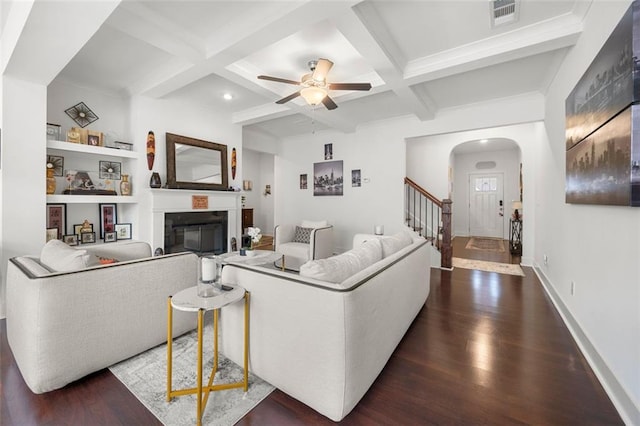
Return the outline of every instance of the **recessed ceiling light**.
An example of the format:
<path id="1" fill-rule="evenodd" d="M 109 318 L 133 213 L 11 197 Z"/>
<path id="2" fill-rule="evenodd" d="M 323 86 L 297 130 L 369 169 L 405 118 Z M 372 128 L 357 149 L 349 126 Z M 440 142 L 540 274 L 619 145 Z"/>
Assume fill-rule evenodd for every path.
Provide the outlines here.
<path id="1" fill-rule="evenodd" d="M 232 94 L 228 93 L 224 93 L 223 98 L 228 101 L 228 100 L 232 100 L 233 98 Z"/>
<path id="2" fill-rule="evenodd" d="M 479 141 L 481 144 L 486 144 L 488 141 L 488 139 L 483 139 Z"/>

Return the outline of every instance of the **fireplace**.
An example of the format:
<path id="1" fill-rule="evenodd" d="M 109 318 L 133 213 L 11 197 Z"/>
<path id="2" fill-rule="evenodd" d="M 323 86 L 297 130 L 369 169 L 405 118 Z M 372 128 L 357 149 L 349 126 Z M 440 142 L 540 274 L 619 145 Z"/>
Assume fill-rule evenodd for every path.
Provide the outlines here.
<path id="1" fill-rule="evenodd" d="M 191 212 L 165 213 L 164 220 L 164 249 L 165 253 L 173 253 L 187 251 L 192 251 L 198 253 L 210 253 L 219 254 L 227 252 L 228 211 L 201 211 L 195 212 Z"/>

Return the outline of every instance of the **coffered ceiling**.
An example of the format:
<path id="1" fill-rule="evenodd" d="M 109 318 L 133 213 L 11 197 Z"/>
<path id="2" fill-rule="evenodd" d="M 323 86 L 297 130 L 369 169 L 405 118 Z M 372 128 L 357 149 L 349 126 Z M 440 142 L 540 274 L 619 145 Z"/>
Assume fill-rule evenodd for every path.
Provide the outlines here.
<path id="1" fill-rule="evenodd" d="M 308 131 L 312 118 L 316 129 L 333 128 L 348 132 L 364 122 L 412 114 L 421 120 L 431 120 L 443 109 L 531 92 L 545 92 L 567 50 L 575 43 L 582 29 L 582 19 L 591 3 L 586 1 L 521 0 L 517 2 L 517 21 L 500 26 L 492 27 L 491 2 L 485 0 L 341 1 L 131 1 L 121 2 L 100 28 L 59 74 L 60 78 L 85 86 L 122 94 L 184 100 L 232 112 L 232 121 L 254 131 L 280 138 Z M 335 63 L 327 78 L 329 82 L 371 82 L 373 89 L 367 92 L 329 91 L 338 106 L 335 110 L 309 106 L 300 98 L 279 106 L 275 101 L 298 90 L 297 86 L 256 79 L 261 74 L 299 81 L 302 75 L 309 72 L 307 61 L 326 57 Z M 231 93 L 233 100 L 223 100 L 223 93 Z"/>

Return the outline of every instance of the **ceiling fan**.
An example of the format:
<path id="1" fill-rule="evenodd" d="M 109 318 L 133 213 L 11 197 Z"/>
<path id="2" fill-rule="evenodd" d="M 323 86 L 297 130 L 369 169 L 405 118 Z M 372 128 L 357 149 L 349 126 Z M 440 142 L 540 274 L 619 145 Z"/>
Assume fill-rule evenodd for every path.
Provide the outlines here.
<path id="1" fill-rule="evenodd" d="M 317 60 L 312 60 L 307 63 L 312 72 L 303 75 L 300 81 L 297 81 L 275 77 L 260 75 L 256 78 L 272 81 L 302 86 L 301 89 L 288 96 L 276 101 L 277 104 L 283 104 L 301 95 L 309 105 L 315 105 L 322 103 L 329 110 L 337 109 L 337 105 L 328 95 L 328 90 L 343 90 L 368 91 L 372 87 L 370 83 L 328 83 L 326 80 L 327 74 L 334 64 L 330 60 L 321 58 Z"/>

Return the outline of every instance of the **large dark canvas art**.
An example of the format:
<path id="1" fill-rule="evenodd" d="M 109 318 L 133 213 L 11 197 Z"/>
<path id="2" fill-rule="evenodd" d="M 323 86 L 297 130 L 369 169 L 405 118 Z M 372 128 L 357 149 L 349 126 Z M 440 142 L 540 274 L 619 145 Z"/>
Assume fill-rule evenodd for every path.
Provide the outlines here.
<path id="1" fill-rule="evenodd" d="M 343 160 L 339 161 L 334 161 L 314 163 L 314 196 L 329 196 L 334 195 L 343 196 Z"/>
<path id="2" fill-rule="evenodd" d="M 638 8 L 638 2 L 634 2 L 614 30 L 566 100 L 566 149 L 568 150 L 633 102 L 640 100 L 640 78 L 634 71 L 636 66 L 634 59 L 640 57 L 640 43 L 633 39 L 638 37 L 640 14 Z"/>
<path id="3" fill-rule="evenodd" d="M 640 52 L 640 0 L 636 0 L 631 5 L 566 101 L 566 199 L 567 203 L 640 206 L 640 105 L 640 67 L 637 62 Z"/>
<path id="4" fill-rule="evenodd" d="M 602 204 L 611 205 L 624 205 L 628 206 L 632 204 L 631 178 L 632 150 L 631 140 L 632 130 L 637 134 L 640 127 L 640 116 L 637 105 L 628 108 L 595 132 L 568 151 L 566 156 L 567 168 L 566 201 L 570 203 Z M 634 145 L 636 158 L 638 156 L 637 147 Z M 637 141 L 633 144 L 638 145 Z"/>

